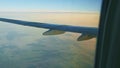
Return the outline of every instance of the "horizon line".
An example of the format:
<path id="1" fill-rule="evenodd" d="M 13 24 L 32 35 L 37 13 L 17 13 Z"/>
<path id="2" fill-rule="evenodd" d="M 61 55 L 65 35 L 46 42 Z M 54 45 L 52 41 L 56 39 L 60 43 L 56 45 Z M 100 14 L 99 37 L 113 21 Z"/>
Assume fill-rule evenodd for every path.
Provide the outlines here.
<path id="1" fill-rule="evenodd" d="M 22 12 L 35 13 L 99 13 L 101 12 L 93 11 L 0 11 L 1 12 Z"/>

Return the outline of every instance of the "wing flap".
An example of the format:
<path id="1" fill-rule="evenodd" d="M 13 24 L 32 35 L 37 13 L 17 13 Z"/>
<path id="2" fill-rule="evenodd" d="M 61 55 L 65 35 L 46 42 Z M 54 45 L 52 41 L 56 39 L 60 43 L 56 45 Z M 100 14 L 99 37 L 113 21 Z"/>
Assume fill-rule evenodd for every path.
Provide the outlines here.
<path id="1" fill-rule="evenodd" d="M 91 34 L 85 34 L 83 33 L 82 35 L 78 37 L 77 41 L 82 41 L 91 39 L 95 37 L 97 37 Z"/>
<path id="2" fill-rule="evenodd" d="M 57 30 L 51 30 L 51 29 L 43 33 L 43 35 L 57 35 L 65 33 L 65 31 Z"/>

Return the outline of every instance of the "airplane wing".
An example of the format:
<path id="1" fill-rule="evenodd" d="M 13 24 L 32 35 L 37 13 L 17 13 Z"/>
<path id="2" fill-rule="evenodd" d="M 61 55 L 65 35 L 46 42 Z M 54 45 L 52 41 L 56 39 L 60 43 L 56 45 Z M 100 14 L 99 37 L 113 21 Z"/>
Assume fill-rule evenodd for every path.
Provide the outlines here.
<path id="1" fill-rule="evenodd" d="M 87 40 L 93 38 L 97 36 L 98 29 L 94 27 L 84 27 L 78 26 L 64 25 L 51 24 L 36 22 L 32 22 L 19 20 L 11 19 L 4 18 L 0 18 L 0 21 L 10 23 L 21 25 L 26 26 L 28 26 L 40 28 L 50 29 L 42 34 L 45 35 L 57 35 L 62 34 L 66 32 L 72 32 L 81 33 L 82 35 L 77 39 L 78 41 Z"/>

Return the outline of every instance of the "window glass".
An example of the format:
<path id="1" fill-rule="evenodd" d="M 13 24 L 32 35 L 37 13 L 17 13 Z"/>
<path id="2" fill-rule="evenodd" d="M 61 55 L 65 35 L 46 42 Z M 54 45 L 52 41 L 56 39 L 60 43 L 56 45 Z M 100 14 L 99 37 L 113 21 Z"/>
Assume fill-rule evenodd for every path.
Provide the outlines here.
<path id="1" fill-rule="evenodd" d="M 96 43 L 96 37 L 94 34 L 98 28 L 100 13 L 102 0 L 1 0 L 0 3 L 0 18 L 11 19 L 23 21 L 35 22 L 59 25 L 66 25 L 78 27 L 83 27 L 88 29 L 88 33 L 85 32 L 87 31 L 79 32 L 65 31 L 65 33 L 64 34 L 56 35 L 43 35 L 44 32 L 48 31 L 48 29 L 32 27 L 14 24 L 6 22 L 0 20 L 0 68 L 93 68 L 94 66 L 94 62 Z M 74 31 L 78 29 L 70 27 Z M 76 40 L 79 38 L 80 41 Z M 83 30 L 85 29 L 79 29 L 81 30 L 79 31 Z M 90 29 L 93 28 L 93 30 Z"/>

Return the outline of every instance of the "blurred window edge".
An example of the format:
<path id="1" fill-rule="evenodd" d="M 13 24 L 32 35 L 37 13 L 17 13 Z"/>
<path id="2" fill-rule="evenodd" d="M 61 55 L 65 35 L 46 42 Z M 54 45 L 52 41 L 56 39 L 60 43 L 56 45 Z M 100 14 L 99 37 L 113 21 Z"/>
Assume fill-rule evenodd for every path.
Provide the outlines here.
<path id="1" fill-rule="evenodd" d="M 119 20 L 120 16 L 120 7 L 119 9 L 120 4 L 120 0 L 103 0 L 102 5 L 101 13 L 100 17 L 100 21 L 98 35 L 97 41 L 95 61 L 94 68 L 120 68 L 120 54 L 119 56 L 120 48 L 119 50 L 120 46 L 119 46 L 120 44 L 120 31 L 117 30 L 120 29 L 120 18 Z"/>

